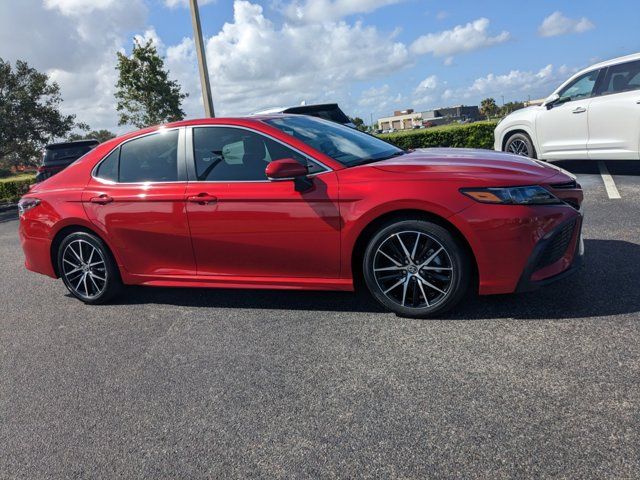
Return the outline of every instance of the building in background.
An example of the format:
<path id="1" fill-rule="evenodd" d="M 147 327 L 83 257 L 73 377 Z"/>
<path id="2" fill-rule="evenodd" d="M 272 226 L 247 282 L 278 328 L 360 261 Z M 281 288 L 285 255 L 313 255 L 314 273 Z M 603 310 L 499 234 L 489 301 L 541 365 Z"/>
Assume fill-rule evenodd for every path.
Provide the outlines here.
<path id="1" fill-rule="evenodd" d="M 422 112 L 422 121 L 424 126 L 432 126 L 443 125 L 453 123 L 468 123 L 477 121 L 482 119 L 478 106 L 470 106 L 460 105 L 458 106 L 440 108 Z"/>
<path id="2" fill-rule="evenodd" d="M 415 113 L 413 109 L 406 109 L 408 110 L 395 111 L 393 116 L 381 118 L 378 121 L 378 129 L 383 131 L 396 130 L 406 130 L 422 126 L 422 114 L 419 112 Z"/>
<path id="3" fill-rule="evenodd" d="M 417 128 L 428 127 L 453 123 L 465 123 L 474 122 L 482 119 L 478 106 L 470 106 L 461 105 L 457 106 L 441 108 L 420 112 L 416 112 L 412 109 L 403 110 L 394 112 L 393 116 L 380 118 L 378 121 L 378 129 L 382 131 L 386 131 L 407 130 Z"/>

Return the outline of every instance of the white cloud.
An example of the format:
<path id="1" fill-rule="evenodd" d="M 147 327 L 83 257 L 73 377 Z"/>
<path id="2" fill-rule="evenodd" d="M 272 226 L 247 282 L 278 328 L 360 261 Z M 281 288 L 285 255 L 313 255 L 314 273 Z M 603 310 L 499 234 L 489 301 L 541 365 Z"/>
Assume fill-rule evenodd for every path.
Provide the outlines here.
<path id="1" fill-rule="evenodd" d="M 425 54 L 429 53 L 439 57 L 447 57 L 446 63 L 451 64 L 451 57 L 456 54 L 468 52 L 495 45 L 507 41 L 510 37 L 509 32 L 505 31 L 493 36 L 489 35 L 488 28 L 490 23 L 487 18 L 480 18 L 465 25 L 459 25 L 450 30 L 424 35 L 420 37 L 411 44 L 411 51 L 416 54 Z"/>
<path id="2" fill-rule="evenodd" d="M 479 99 L 491 96 L 495 97 L 502 96 L 506 99 L 519 100 L 525 99 L 529 96 L 536 98 L 545 97 L 577 70 L 563 65 L 556 68 L 550 64 L 536 71 L 529 71 L 513 70 L 504 74 L 496 74 L 492 73 L 474 80 L 470 86 L 454 90 L 444 91 L 443 98 L 447 95 L 448 99 L 455 98 L 459 100 L 466 99 Z"/>
<path id="3" fill-rule="evenodd" d="M 445 19 L 449 16 L 449 13 L 446 11 L 439 11 L 436 15 L 436 19 L 440 21 L 444 20 Z"/>
<path id="4" fill-rule="evenodd" d="M 577 19 L 572 19 L 563 15 L 560 11 L 556 11 L 544 19 L 538 30 L 540 36 L 549 37 L 572 33 L 581 33 L 595 28 L 595 26 L 588 18 L 584 17 Z"/>
<path id="5" fill-rule="evenodd" d="M 46 72 L 60 85 L 63 101 L 61 108 L 64 113 L 76 114 L 77 120 L 89 123 L 92 128 L 103 128 L 116 129 L 117 119 L 113 94 L 116 77 L 116 53 L 127 44 L 126 36 L 129 31 L 142 28 L 146 20 L 147 8 L 143 0 L 23 0 L 19 2 L 12 2 L 10 8 L 5 8 L 8 2 L 0 6 L 0 57 L 13 62 L 18 59 L 26 60 L 33 67 Z"/>
<path id="6" fill-rule="evenodd" d="M 384 6 L 398 3 L 405 0 L 295 0 L 284 7 L 284 14 L 291 20 L 302 22 L 311 23 L 337 20 L 349 15 L 360 13 L 367 13 Z"/>
<path id="7" fill-rule="evenodd" d="M 414 91 L 417 93 L 435 89 L 438 85 L 438 80 L 436 75 L 430 75 L 420 82 Z"/>
<path id="8" fill-rule="evenodd" d="M 164 4 L 168 7 L 170 8 L 183 7 L 188 8 L 189 6 L 189 0 L 164 0 Z M 202 6 L 208 4 L 214 3 L 218 0 L 199 0 L 197 5 Z"/>
<path id="9" fill-rule="evenodd" d="M 394 110 L 404 108 L 408 100 L 400 92 L 392 92 L 388 84 L 377 87 L 370 87 L 362 92 L 358 101 L 358 105 L 360 109 L 370 113 L 375 113 L 376 116 L 381 115 L 388 115 Z"/>
<path id="10" fill-rule="evenodd" d="M 404 44 L 393 41 L 392 35 L 384 35 L 373 27 L 367 27 L 359 22 L 351 25 L 341 21 L 307 25 L 287 24 L 278 27 L 264 16 L 262 6 L 243 0 L 234 2 L 234 21 L 225 24 L 219 33 L 205 40 L 216 114 L 243 114 L 272 106 L 297 104 L 303 100 L 310 102 L 334 99 L 350 103 L 345 87 L 355 81 L 366 80 L 394 72 L 410 64 L 411 60 Z M 200 98 L 197 76 L 197 65 L 194 60 L 192 43 L 184 40 L 178 49 L 167 49 L 167 64 L 194 98 Z M 202 109 L 196 105 L 198 116 Z"/>

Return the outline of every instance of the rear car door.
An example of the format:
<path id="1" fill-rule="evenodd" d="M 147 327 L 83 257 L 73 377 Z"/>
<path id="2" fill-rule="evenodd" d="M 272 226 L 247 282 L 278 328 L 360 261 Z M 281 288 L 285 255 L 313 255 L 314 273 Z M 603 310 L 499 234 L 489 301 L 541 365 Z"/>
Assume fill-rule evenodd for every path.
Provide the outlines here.
<path id="1" fill-rule="evenodd" d="M 588 159 L 587 144 L 589 132 L 588 125 L 588 110 L 600 70 L 594 70 L 580 76 L 571 82 L 558 92 L 560 99 L 545 109 L 541 109 L 536 118 L 536 131 L 540 152 L 538 152 L 540 158 L 551 159 Z"/>
<path id="2" fill-rule="evenodd" d="M 597 94 L 592 100 L 589 110 L 589 139 L 588 143 L 589 157 L 593 159 L 640 159 L 639 149 L 640 145 L 640 60 L 607 67 L 603 80 L 597 89 Z"/>
<path id="3" fill-rule="evenodd" d="M 184 197 L 187 184 L 184 162 L 184 128 L 164 129 L 126 141 L 104 158 L 95 168 L 92 177 L 83 194 L 83 204 L 90 220 L 109 238 L 127 272 L 132 274 L 157 276 L 168 275 L 195 275 L 196 269 L 189 234 Z"/>
<path id="4" fill-rule="evenodd" d="M 194 251 L 199 275 L 222 275 L 242 277 L 300 277 L 335 278 L 339 276 L 340 245 L 340 222 L 337 179 L 334 171 L 275 139 L 245 127 L 233 126 L 202 126 L 191 129 L 192 145 L 186 150 L 190 180 L 187 190 L 187 207 Z M 302 192 L 296 191 L 293 181 L 268 181 L 264 171 L 270 160 L 292 158 L 310 166 L 312 188 Z"/>

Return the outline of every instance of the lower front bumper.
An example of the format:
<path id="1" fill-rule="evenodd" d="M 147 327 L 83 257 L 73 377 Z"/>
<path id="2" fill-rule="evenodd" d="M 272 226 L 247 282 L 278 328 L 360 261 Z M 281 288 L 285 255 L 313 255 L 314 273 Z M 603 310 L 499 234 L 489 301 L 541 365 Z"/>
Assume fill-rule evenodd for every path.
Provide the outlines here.
<path id="1" fill-rule="evenodd" d="M 577 272 L 583 264 L 584 258 L 584 244 L 581 231 L 582 227 L 582 216 L 563 223 L 542 239 L 538 243 L 534 249 L 516 287 L 516 292 L 525 292 L 535 290 L 565 278 Z M 564 227 L 575 222 L 570 242 L 563 256 L 552 264 L 542 268 L 539 267 L 542 259 L 552 243 L 561 235 Z"/>

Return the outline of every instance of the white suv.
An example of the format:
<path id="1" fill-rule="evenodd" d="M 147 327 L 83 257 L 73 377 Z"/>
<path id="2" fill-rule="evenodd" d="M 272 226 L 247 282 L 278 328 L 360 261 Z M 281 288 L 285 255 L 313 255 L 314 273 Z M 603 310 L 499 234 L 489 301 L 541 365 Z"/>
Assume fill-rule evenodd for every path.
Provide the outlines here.
<path id="1" fill-rule="evenodd" d="M 494 149 L 545 160 L 568 159 L 640 159 L 640 53 L 596 64 L 579 72 L 564 83 L 540 105 L 517 110 L 503 119 L 495 129 Z"/>

